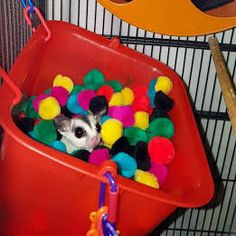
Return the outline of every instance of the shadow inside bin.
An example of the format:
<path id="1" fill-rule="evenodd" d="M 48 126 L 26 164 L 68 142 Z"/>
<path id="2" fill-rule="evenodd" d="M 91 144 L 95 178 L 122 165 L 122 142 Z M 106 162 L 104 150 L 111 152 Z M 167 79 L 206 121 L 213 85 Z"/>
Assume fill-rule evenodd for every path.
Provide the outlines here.
<path id="1" fill-rule="evenodd" d="M 201 123 L 201 118 L 199 115 L 195 115 L 195 118 L 202 141 L 206 155 L 210 170 L 213 178 L 215 191 L 212 200 L 206 205 L 197 209 L 201 210 L 205 210 L 204 217 L 206 216 L 206 212 L 208 209 L 215 208 L 221 204 L 224 198 L 225 190 L 225 188 L 221 179 L 221 176 L 215 159 L 214 158 L 211 147 L 208 141 L 206 136 L 206 132 L 203 127 Z M 170 225 L 177 221 L 177 219 L 185 214 L 188 209 L 189 208 L 177 208 L 177 210 L 171 215 L 167 218 L 155 229 L 148 235 L 151 236 L 157 236 L 167 230 Z M 193 108 L 194 108 L 192 100 L 189 95 L 190 102 Z M 174 225 L 173 230 L 176 229 Z M 191 218 L 188 220 L 191 221 Z M 189 224 L 190 226 L 190 221 Z"/>

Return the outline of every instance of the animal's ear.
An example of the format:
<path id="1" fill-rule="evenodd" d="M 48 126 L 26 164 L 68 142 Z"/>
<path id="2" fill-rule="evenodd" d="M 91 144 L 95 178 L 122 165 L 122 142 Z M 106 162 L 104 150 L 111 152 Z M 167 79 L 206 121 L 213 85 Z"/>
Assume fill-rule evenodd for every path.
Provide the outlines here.
<path id="1" fill-rule="evenodd" d="M 55 118 L 55 123 L 56 127 L 60 133 L 64 133 L 70 131 L 71 127 L 71 120 L 63 115 L 60 115 Z"/>
<path id="2" fill-rule="evenodd" d="M 100 120 L 102 116 L 106 115 L 108 111 L 108 103 L 105 97 L 103 96 L 97 96 L 93 98 L 92 98 L 89 105 L 89 109 L 96 118 L 98 120 Z"/>

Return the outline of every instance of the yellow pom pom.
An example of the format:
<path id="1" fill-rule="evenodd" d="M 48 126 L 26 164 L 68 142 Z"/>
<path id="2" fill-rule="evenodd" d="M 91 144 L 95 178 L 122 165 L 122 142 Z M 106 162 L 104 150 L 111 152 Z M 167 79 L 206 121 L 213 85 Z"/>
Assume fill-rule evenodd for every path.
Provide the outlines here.
<path id="1" fill-rule="evenodd" d="M 159 76 L 157 79 L 157 81 L 155 87 L 155 91 L 158 92 L 156 91 L 161 91 L 168 95 L 169 93 L 172 89 L 173 85 L 171 80 L 166 76 Z"/>
<path id="2" fill-rule="evenodd" d="M 60 74 L 56 76 L 53 82 L 53 87 L 60 86 L 65 88 L 69 93 L 73 90 L 73 86 L 74 86 L 73 82 L 69 77 L 61 75 L 62 74 Z"/>
<path id="3" fill-rule="evenodd" d="M 132 104 L 132 103 L 134 99 L 134 94 L 132 90 L 130 88 L 126 87 L 123 89 L 122 89 L 121 93 L 123 96 L 123 105 L 128 105 Z"/>
<path id="4" fill-rule="evenodd" d="M 61 110 L 60 106 L 57 100 L 53 97 L 48 97 L 44 99 L 39 103 L 38 115 L 39 114 L 41 118 L 45 120 L 49 120 L 53 119 L 58 115 L 60 114 Z"/>
<path id="5" fill-rule="evenodd" d="M 123 95 L 119 92 L 117 92 L 113 94 L 109 102 L 109 106 L 122 106 L 123 104 Z"/>
<path id="6" fill-rule="evenodd" d="M 151 173 L 149 172 L 144 171 L 137 169 L 135 172 L 134 177 L 135 181 L 139 182 L 140 183 L 144 184 L 151 187 L 159 189 L 159 184 L 156 177 Z"/>
<path id="7" fill-rule="evenodd" d="M 102 124 L 101 129 L 101 136 L 103 141 L 106 146 L 110 148 L 122 135 L 123 133 L 123 127 L 121 122 L 115 119 L 108 119 Z"/>
<path id="8" fill-rule="evenodd" d="M 147 112 L 139 111 L 134 114 L 135 120 L 134 126 L 142 129 L 145 130 L 148 128 L 149 124 L 149 114 Z"/>

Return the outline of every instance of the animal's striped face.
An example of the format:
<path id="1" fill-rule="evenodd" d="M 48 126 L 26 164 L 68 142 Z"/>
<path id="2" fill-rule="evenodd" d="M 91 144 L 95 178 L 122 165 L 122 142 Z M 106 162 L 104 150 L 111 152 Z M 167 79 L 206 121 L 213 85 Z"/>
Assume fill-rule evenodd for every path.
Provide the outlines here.
<path id="1" fill-rule="evenodd" d="M 97 119 L 92 115 L 87 115 L 89 116 L 74 117 L 76 118 L 69 119 L 65 117 L 59 117 L 55 119 L 55 122 L 58 130 L 71 144 L 79 149 L 85 149 L 90 151 L 101 142 L 100 134 L 100 130 L 101 128 L 99 124 Z"/>

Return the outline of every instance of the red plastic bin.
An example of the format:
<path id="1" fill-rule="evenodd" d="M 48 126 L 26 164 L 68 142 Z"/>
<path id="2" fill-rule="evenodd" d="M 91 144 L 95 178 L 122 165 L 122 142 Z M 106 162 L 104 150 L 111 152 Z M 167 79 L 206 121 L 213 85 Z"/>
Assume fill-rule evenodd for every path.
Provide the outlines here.
<path id="1" fill-rule="evenodd" d="M 132 83 L 147 86 L 152 79 L 160 75 L 165 75 L 171 78 L 173 85 L 173 90 L 170 95 L 175 100 L 175 106 L 169 115 L 175 126 L 175 134 L 172 140 L 176 150 L 175 160 L 169 165 L 169 173 L 166 181 L 159 191 L 121 176 L 116 177 L 120 189 L 117 226 L 123 236 L 137 236 L 146 235 L 168 216 L 178 207 L 192 208 L 204 205 L 211 199 L 214 191 L 213 183 L 208 164 L 184 85 L 178 75 L 164 64 L 124 46 L 116 39 L 110 40 L 70 24 L 56 21 L 46 22 L 52 33 L 51 39 L 46 42 L 44 29 L 41 25 L 32 36 L 7 76 L 1 69 L 0 74 L 5 81 L 0 88 L 0 124 L 5 132 L 1 146 L 0 177 L 0 235 L 22 236 L 29 235 L 85 235 L 90 226 L 89 213 L 97 208 L 100 183 L 102 179 L 98 173 L 99 168 L 44 145 L 30 138 L 18 129 L 11 116 L 11 109 L 21 96 L 18 89 L 29 96 L 39 94 L 52 86 L 52 82 L 56 74 L 60 73 L 71 77 L 75 83 L 81 83 L 84 75 L 90 70 L 94 68 L 101 70 L 107 79 L 119 80 L 123 85 L 132 78 Z M 14 84 L 7 83 L 8 76 L 13 80 Z"/>

